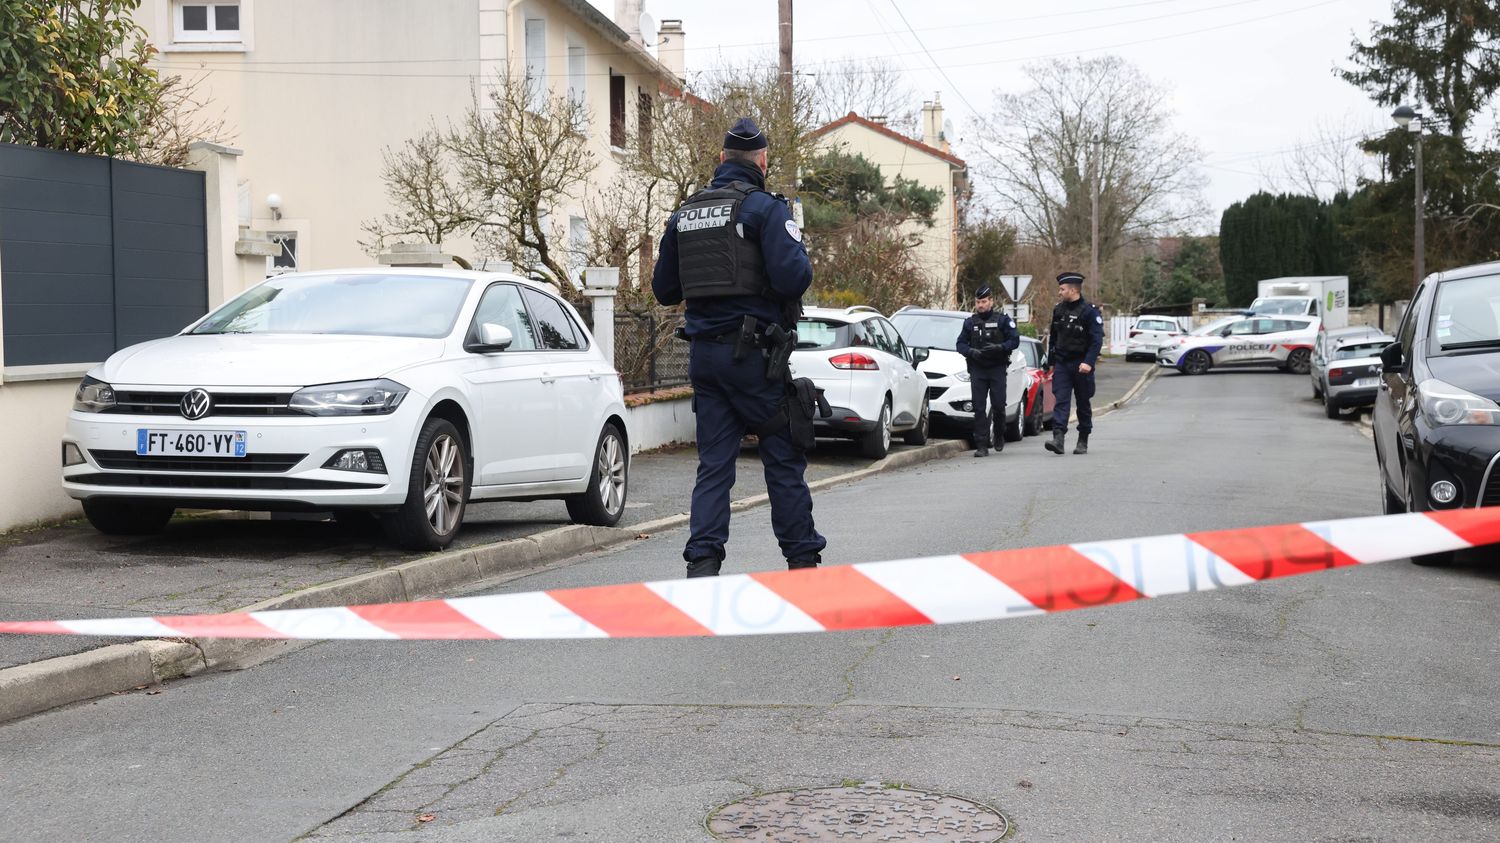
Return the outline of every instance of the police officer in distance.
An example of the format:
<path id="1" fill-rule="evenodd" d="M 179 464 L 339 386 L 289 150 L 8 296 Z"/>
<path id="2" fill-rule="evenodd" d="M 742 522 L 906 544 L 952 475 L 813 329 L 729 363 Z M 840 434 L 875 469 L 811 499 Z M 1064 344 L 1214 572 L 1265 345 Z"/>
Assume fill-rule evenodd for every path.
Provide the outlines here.
<path id="1" fill-rule="evenodd" d="M 975 446 L 975 458 L 988 456 L 991 443 L 997 453 L 1004 448 L 1003 426 L 1006 403 L 1006 378 L 1010 356 L 1019 346 L 1019 334 L 1013 318 L 994 310 L 994 300 L 991 287 L 983 286 L 975 292 L 975 312 L 965 320 L 956 344 L 956 351 L 966 358 L 972 397 L 974 417 L 973 435 Z M 993 409 L 993 425 L 986 404 Z"/>
<path id="2" fill-rule="evenodd" d="M 763 345 L 769 325 L 791 331 L 800 315 L 800 299 L 812 282 L 812 268 L 798 228 L 784 199 L 765 191 L 768 140 L 752 120 L 741 117 L 726 133 L 719 165 L 710 186 L 690 197 L 670 218 L 660 242 L 652 283 L 654 296 L 663 306 L 685 302 L 685 334 L 691 343 L 689 374 L 693 389 L 699 462 L 690 511 L 690 535 L 684 551 L 688 577 L 717 576 L 724 559 L 730 519 L 730 496 L 740 444 L 747 431 L 756 432 L 770 500 L 773 530 L 790 569 L 817 567 L 827 542 L 814 527 L 811 494 L 805 481 L 806 457 L 795 447 L 784 423 L 776 430 L 777 418 L 784 420 L 785 383 L 767 379 L 768 360 L 760 348 L 745 348 L 746 344 Z"/>
<path id="3" fill-rule="evenodd" d="M 1095 393 L 1094 369 L 1103 344 L 1103 320 L 1100 311 L 1082 297 L 1083 276 L 1075 272 L 1063 272 L 1057 276 L 1061 301 L 1055 306 L 1050 330 L 1048 360 L 1053 369 L 1052 387 L 1056 402 L 1053 417 L 1052 439 L 1044 445 L 1047 450 L 1060 455 L 1064 453 L 1066 432 L 1071 401 L 1077 399 L 1078 441 L 1073 453 L 1086 455 L 1092 427 L 1091 400 Z"/>

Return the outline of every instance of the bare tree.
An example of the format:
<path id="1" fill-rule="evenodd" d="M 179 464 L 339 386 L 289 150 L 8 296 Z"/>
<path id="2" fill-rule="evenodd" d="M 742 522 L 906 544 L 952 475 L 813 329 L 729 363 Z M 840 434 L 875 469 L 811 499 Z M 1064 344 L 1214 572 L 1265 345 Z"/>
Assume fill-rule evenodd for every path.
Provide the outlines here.
<path id="1" fill-rule="evenodd" d="M 974 124 L 976 156 L 1026 239 L 1058 254 L 1089 255 L 1093 179 L 1099 183 L 1099 248 L 1101 267 L 1127 242 L 1187 225 L 1207 214 L 1201 195 L 1202 179 L 1193 168 L 1202 157 L 1194 141 L 1173 129 L 1166 91 L 1121 58 L 1112 56 L 1027 66 L 1032 89 L 1019 94 L 997 94 L 995 110 Z"/>
<path id="2" fill-rule="evenodd" d="M 816 125 L 823 125 L 853 112 L 867 118 L 882 118 L 886 126 L 911 137 L 919 133 L 919 113 L 915 107 L 916 95 L 907 83 L 905 74 L 891 60 L 881 57 L 835 60 L 816 67 L 813 93 Z"/>
<path id="3" fill-rule="evenodd" d="M 1358 189 L 1361 180 L 1371 178 L 1372 170 L 1370 156 L 1359 147 L 1361 141 L 1378 131 L 1370 126 L 1362 132 L 1346 119 L 1341 122 L 1320 120 L 1312 136 L 1291 149 L 1280 163 L 1281 175 L 1272 182 L 1294 192 L 1329 200 L 1339 193 L 1351 194 Z"/>
<path id="4" fill-rule="evenodd" d="M 385 250 L 388 240 L 418 240 L 440 245 L 453 233 L 472 231 L 482 220 L 479 207 L 471 191 L 465 190 L 456 179 L 451 159 L 447 152 L 444 133 L 434 125 L 417 137 L 405 141 L 400 149 L 383 151 L 382 177 L 388 198 L 396 211 L 363 223 L 362 228 L 371 238 L 361 244 L 372 255 Z"/>
<path id="5" fill-rule="evenodd" d="M 157 96 L 144 103 L 138 116 L 145 130 L 138 150 L 125 156 L 143 163 L 172 167 L 182 167 L 188 162 L 189 145 L 200 140 L 221 143 L 232 142 L 233 134 L 220 116 L 210 113 L 207 96 L 199 90 L 203 77 L 190 78 L 179 75 L 162 78 Z"/>
<path id="6" fill-rule="evenodd" d="M 597 165 L 586 138 L 587 110 L 583 105 L 528 83 L 525 78 L 500 76 L 490 88 L 488 108 L 477 97 L 458 122 L 440 130 L 434 127 L 396 151 L 386 150 L 383 177 L 396 211 L 365 223 L 367 250 L 379 250 L 388 239 L 419 238 L 438 243 L 449 234 L 467 229 L 484 253 L 509 260 L 519 272 L 544 278 L 569 293 L 569 254 L 560 228 L 551 213 L 576 196 Z"/>

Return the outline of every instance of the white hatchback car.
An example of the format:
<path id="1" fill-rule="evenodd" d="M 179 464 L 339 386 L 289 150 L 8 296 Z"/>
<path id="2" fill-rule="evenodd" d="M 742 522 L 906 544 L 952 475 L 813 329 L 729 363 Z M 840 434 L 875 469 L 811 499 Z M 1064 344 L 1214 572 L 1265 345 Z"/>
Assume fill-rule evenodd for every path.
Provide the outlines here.
<path id="1" fill-rule="evenodd" d="M 794 375 L 812 379 L 833 408 L 832 417 L 815 420 L 819 435 L 857 439 L 865 456 L 876 459 L 886 456 L 894 433 L 900 433 L 907 444 L 921 445 L 927 441 L 929 416 L 925 385 L 916 368 L 928 355 L 927 349 L 909 347 L 895 328 L 876 309 L 860 306 L 845 309 L 807 308 L 797 326 L 797 345 L 790 358 Z"/>
<path id="2" fill-rule="evenodd" d="M 622 514 L 627 493 L 629 452 L 621 381 L 571 307 L 546 287 L 514 276 L 472 272 L 380 268 L 280 275 L 252 288 L 176 335 L 125 348 L 88 373 L 78 390 L 63 441 L 62 487 L 82 503 L 89 522 L 105 533 L 138 534 L 160 531 L 177 507 L 321 511 L 352 521 L 377 514 L 393 541 L 414 549 L 439 549 L 454 540 L 469 500 L 561 498 L 577 522 L 613 526 Z"/>
<path id="3" fill-rule="evenodd" d="M 969 312 L 911 308 L 903 308 L 891 318 L 909 346 L 931 348 L 930 356 L 919 367 L 925 376 L 929 402 L 934 420 L 960 428 L 965 437 L 973 431 L 973 405 L 966 360 L 956 352 L 956 342 Z M 1001 434 L 1006 442 L 1019 441 L 1023 435 L 1023 410 L 1027 379 L 1024 353 L 1012 353 L 1007 369 L 1004 420 L 1000 424 Z"/>
<path id="4" fill-rule="evenodd" d="M 1187 333 L 1173 316 L 1149 315 L 1140 315 L 1128 331 L 1126 354 L 1127 361 L 1143 358 L 1155 360 L 1160 349 L 1170 344 L 1175 344 L 1177 339 Z"/>

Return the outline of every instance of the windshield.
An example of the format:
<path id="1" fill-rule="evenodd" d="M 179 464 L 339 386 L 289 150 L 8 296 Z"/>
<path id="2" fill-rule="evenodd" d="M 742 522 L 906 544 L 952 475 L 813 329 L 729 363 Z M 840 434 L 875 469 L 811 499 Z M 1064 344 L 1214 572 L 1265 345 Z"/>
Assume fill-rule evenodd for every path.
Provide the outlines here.
<path id="1" fill-rule="evenodd" d="M 274 278 L 248 291 L 218 309 L 193 330 L 192 334 L 338 334 L 437 338 L 450 334 L 472 282 L 463 278 L 360 274 L 356 275 L 286 275 Z"/>
<path id="2" fill-rule="evenodd" d="M 1377 356 L 1392 341 L 1389 337 L 1376 341 L 1351 343 L 1340 346 L 1335 350 L 1334 359 L 1339 360 Z"/>
<path id="3" fill-rule="evenodd" d="M 1258 299 L 1251 305 L 1250 312 L 1255 315 L 1306 315 L 1308 311 L 1309 300 L 1300 298 L 1273 298 L 1271 299 Z"/>
<path id="4" fill-rule="evenodd" d="M 1221 318 L 1192 330 L 1191 334 L 1197 336 L 1206 336 L 1216 334 L 1227 326 L 1242 319 L 1243 314 L 1237 314 L 1230 316 Z"/>
<path id="5" fill-rule="evenodd" d="M 956 342 L 965 317 L 927 314 L 902 314 L 898 313 L 891 320 L 908 346 L 929 348 L 956 352 Z"/>
<path id="6" fill-rule="evenodd" d="M 1482 276 L 1443 282 L 1437 286 L 1433 325 L 1433 337 L 1443 349 L 1500 345 L 1500 276 Z"/>

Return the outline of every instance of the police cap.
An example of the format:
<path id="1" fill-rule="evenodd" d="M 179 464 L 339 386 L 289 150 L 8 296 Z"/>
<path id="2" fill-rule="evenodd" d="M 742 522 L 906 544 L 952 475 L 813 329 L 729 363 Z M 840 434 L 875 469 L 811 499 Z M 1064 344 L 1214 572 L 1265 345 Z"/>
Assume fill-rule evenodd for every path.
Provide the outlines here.
<path id="1" fill-rule="evenodd" d="M 1084 276 L 1076 272 L 1062 272 L 1057 277 L 1057 283 L 1060 285 L 1070 285 L 1081 286 L 1084 281 Z"/>
<path id="2" fill-rule="evenodd" d="M 750 151 L 768 148 L 768 142 L 764 134 L 754 121 L 747 117 L 740 117 L 730 128 L 724 138 L 723 148 L 729 150 L 741 150 Z"/>
<path id="3" fill-rule="evenodd" d="M 976 299 L 992 298 L 993 294 L 992 289 L 988 284 L 977 289 L 974 295 Z"/>

